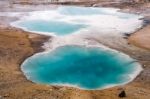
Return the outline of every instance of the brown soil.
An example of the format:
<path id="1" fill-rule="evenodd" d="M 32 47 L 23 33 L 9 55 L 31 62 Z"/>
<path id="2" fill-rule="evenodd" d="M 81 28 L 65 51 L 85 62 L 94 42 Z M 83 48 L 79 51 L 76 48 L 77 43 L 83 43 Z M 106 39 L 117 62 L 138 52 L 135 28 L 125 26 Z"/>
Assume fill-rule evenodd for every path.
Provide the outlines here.
<path id="1" fill-rule="evenodd" d="M 20 69 L 20 65 L 23 60 L 34 53 L 37 52 L 36 48 L 40 48 L 42 42 L 46 40 L 46 38 L 47 37 L 34 34 L 32 34 L 28 35 L 27 33 L 23 31 L 10 28 L 11 29 L 5 28 L 7 29 L 0 29 L 0 97 L 2 97 L 5 99 L 57 99 L 118 99 L 118 95 L 120 91 L 124 88 L 127 94 L 127 99 L 148 99 L 149 96 L 150 98 L 149 82 L 149 78 L 147 74 L 140 75 L 135 81 L 127 85 L 119 87 L 116 87 L 99 91 L 89 91 L 81 90 L 74 88 L 51 86 L 41 85 L 35 84 L 27 80 L 23 74 Z M 146 60 L 142 63 L 147 64 L 146 67 L 148 71 L 150 63 L 149 64 Z M 145 53 L 141 54 L 144 58 L 141 59 L 145 59 L 144 54 Z"/>
<path id="2" fill-rule="evenodd" d="M 142 29 L 135 33 L 129 37 L 129 42 L 139 47 L 140 47 L 150 50 L 150 25 L 147 26 L 143 28 L 145 29 Z"/>

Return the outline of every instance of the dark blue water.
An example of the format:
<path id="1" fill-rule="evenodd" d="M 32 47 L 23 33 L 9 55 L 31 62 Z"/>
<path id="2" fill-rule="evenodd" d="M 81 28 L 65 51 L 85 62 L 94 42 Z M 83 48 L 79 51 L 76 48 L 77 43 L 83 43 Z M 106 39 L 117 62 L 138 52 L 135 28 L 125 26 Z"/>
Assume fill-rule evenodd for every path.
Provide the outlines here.
<path id="1" fill-rule="evenodd" d="M 65 47 L 60 47 L 52 51 L 47 53 L 43 53 L 35 55 L 27 59 L 22 65 L 22 69 L 27 78 L 32 81 L 37 83 L 44 84 L 48 84 L 53 85 L 58 84 L 65 84 L 76 85 L 81 88 L 88 89 L 96 89 L 103 88 L 110 85 L 115 84 L 121 84 L 130 80 L 129 75 L 133 74 L 136 67 L 137 63 L 133 62 L 135 61 L 126 56 L 123 57 L 122 54 L 121 54 L 107 50 L 99 49 L 101 48 L 91 48 L 76 46 L 63 46 Z"/>

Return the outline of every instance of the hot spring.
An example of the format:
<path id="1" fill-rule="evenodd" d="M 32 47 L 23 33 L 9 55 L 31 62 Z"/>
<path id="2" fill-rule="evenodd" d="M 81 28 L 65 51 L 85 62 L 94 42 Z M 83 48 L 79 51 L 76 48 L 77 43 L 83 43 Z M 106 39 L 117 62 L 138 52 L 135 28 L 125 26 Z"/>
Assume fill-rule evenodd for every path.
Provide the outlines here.
<path id="1" fill-rule="evenodd" d="M 33 56 L 27 59 L 22 65 L 22 70 L 28 79 L 36 83 L 42 84 L 55 85 L 68 85 L 78 87 L 84 89 L 90 89 L 88 90 L 96 89 L 100 89 L 112 86 L 119 85 L 126 83 L 130 81 L 140 72 L 141 68 L 139 64 L 128 56 L 118 52 L 103 49 L 94 47 L 71 46 L 67 45 L 69 46 L 65 46 L 59 47 L 54 50 L 50 52 L 40 53 Z"/>
<path id="2" fill-rule="evenodd" d="M 55 9 L 47 11 L 36 11 L 30 12 L 22 17 L 17 21 L 11 23 L 12 26 L 23 29 L 23 30 L 41 34 L 53 36 L 54 40 L 60 42 L 56 43 L 58 46 L 52 50 L 44 52 L 38 53 L 26 59 L 21 66 L 21 70 L 22 70 L 27 79 L 33 82 L 41 84 L 54 85 L 61 85 L 78 87 L 78 88 L 91 90 L 107 88 L 113 86 L 125 84 L 131 81 L 139 74 L 142 69 L 139 63 L 135 60 L 124 54 L 120 52 L 110 49 L 104 49 L 100 47 L 86 47 L 82 45 L 85 40 L 86 39 L 82 40 L 81 34 L 87 33 L 85 31 L 91 32 L 92 36 L 93 31 L 97 29 L 96 35 L 101 35 L 99 34 L 105 33 L 109 36 L 116 34 L 115 35 L 127 33 L 131 33 L 135 31 L 141 27 L 143 21 L 139 19 L 143 17 L 138 15 L 119 12 L 118 9 L 108 8 L 78 7 L 69 6 L 67 7 L 59 7 Z M 65 42 L 78 41 L 79 44 L 67 43 Z M 61 44 L 60 38 L 65 44 Z M 76 39 L 73 34 L 77 34 Z"/>
<path id="3" fill-rule="evenodd" d="M 75 7 L 72 6 L 68 7 L 60 7 L 56 9 L 47 11 L 34 11 L 29 13 L 29 14 L 22 17 L 21 17 L 19 21 L 14 21 L 16 22 L 11 23 L 12 26 L 23 29 L 27 31 L 48 35 L 53 35 L 62 36 L 75 33 L 79 33 L 83 31 L 83 30 L 87 30 L 90 31 L 90 29 L 95 30 L 99 29 L 99 33 L 101 33 L 103 31 L 113 31 L 117 33 L 130 33 L 134 31 L 142 26 L 142 20 L 139 20 L 142 16 L 137 15 L 133 14 L 123 13 L 118 11 L 118 9 L 108 8 L 103 8 L 83 7 Z"/>

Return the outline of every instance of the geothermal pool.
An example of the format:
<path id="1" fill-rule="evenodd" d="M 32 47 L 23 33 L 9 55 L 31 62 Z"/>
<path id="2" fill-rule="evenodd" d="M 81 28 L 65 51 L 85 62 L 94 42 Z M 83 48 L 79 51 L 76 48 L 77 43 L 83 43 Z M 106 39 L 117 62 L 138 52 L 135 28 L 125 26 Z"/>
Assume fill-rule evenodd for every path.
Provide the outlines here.
<path id="1" fill-rule="evenodd" d="M 27 31 L 48 35 L 53 35 L 62 36 L 75 33 L 80 33 L 84 30 L 86 30 L 90 32 L 98 29 L 98 33 L 107 32 L 112 32 L 112 31 L 116 33 L 130 33 L 134 31 L 142 26 L 142 20 L 138 20 L 143 17 L 142 16 L 133 14 L 123 13 L 118 11 L 118 9 L 108 8 L 103 8 L 83 7 L 77 7 L 70 6 L 66 7 L 60 7 L 56 9 L 47 11 L 37 11 L 31 12 L 27 15 L 23 17 L 21 17 L 19 21 L 16 21 L 11 24 L 12 26 L 23 29 Z"/>
<path id="2" fill-rule="evenodd" d="M 119 12 L 118 9 L 108 8 L 78 7 L 69 6 L 67 7 L 59 7 L 55 9 L 47 11 L 36 11 L 30 12 L 26 15 L 22 16 L 18 21 L 11 23 L 12 26 L 23 29 L 23 30 L 41 34 L 48 35 L 52 36 L 54 38 L 51 43 L 55 42 L 56 39 L 58 42 L 49 45 L 59 45 L 55 47 L 51 46 L 52 49 L 45 52 L 38 53 L 26 59 L 23 63 L 21 67 L 22 70 L 27 79 L 36 83 L 42 84 L 53 85 L 61 85 L 78 87 L 78 88 L 91 90 L 107 88 L 113 86 L 125 84 L 131 81 L 139 74 L 142 69 L 140 65 L 135 60 L 124 54 L 120 52 L 113 50 L 109 48 L 106 49 L 101 47 L 86 47 L 89 46 L 85 40 L 80 40 L 83 39 L 80 35 L 87 33 L 91 33 L 89 36 L 95 31 L 95 36 L 105 34 L 109 36 L 114 35 L 122 35 L 125 33 L 131 33 L 135 31 L 141 27 L 143 22 L 140 18 L 143 18 L 139 15 L 131 14 Z M 70 42 L 79 41 L 75 45 Z M 75 39 L 75 35 L 72 34 L 77 34 Z"/>
<path id="3" fill-rule="evenodd" d="M 92 90 L 95 89 L 100 89 L 112 86 L 119 85 L 126 83 L 130 81 L 140 72 L 141 68 L 139 64 L 128 56 L 117 52 L 106 50 L 94 47 L 71 46 L 67 45 L 69 46 L 65 46 L 59 47 L 54 50 L 50 52 L 42 53 L 40 53 L 27 59 L 22 65 L 22 70 L 28 79 L 36 83 L 42 84 L 55 85 L 65 85 L 77 87 L 84 89 Z"/>
<path id="4" fill-rule="evenodd" d="M 82 28 L 85 28 L 86 26 L 87 25 L 78 24 L 74 24 L 65 22 L 57 21 L 53 21 L 37 20 L 29 20 L 31 21 L 26 21 L 18 24 L 21 25 L 19 26 L 25 27 L 30 31 L 35 31 L 48 33 L 50 33 L 48 32 L 53 33 L 57 35 L 66 35 L 76 31 Z"/>

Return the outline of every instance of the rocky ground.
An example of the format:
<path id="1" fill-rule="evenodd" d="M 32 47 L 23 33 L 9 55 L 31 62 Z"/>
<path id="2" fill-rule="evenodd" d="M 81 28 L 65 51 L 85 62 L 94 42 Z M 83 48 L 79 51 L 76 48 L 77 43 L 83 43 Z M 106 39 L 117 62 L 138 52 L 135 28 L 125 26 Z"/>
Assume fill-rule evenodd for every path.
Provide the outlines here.
<path id="1" fill-rule="evenodd" d="M 105 42 L 101 39 L 97 37 L 98 38 L 92 38 L 97 42 L 102 43 L 105 45 L 123 52 L 138 60 L 142 65 L 144 69 L 142 73 L 132 82 L 126 85 L 107 89 L 103 90 L 91 91 L 82 90 L 74 88 L 68 87 L 48 86 L 35 84 L 27 80 L 23 74 L 20 69 L 20 65 L 24 60 L 25 59 L 30 56 L 37 52 L 42 51 L 42 47 L 41 49 L 42 44 L 50 38 L 45 36 L 29 33 L 23 31 L 18 29 L 15 29 L 11 27 L 7 27 L 8 24 L 4 24 L 4 22 L 15 20 L 15 19 L 8 18 L 4 17 L 0 17 L 0 72 L 0 99 L 119 99 L 119 93 L 123 90 L 125 91 L 126 95 L 125 99 L 149 99 L 150 95 L 150 45 L 150 41 L 149 36 L 150 30 L 150 26 L 149 24 L 129 37 L 128 37 L 123 38 L 125 39 L 115 40 L 112 42 L 113 44 Z M 125 5 L 120 7 L 124 8 L 124 11 L 128 11 L 137 13 L 137 12 L 141 13 L 146 16 L 146 19 L 149 19 L 149 4 L 140 5 L 136 5 L 136 7 L 131 6 L 124 4 Z M 7 11 L 12 11 L 10 10 L 17 11 L 15 10 L 20 11 L 24 9 L 23 6 L 19 8 L 18 8 L 14 10 L 14 9 L 7 8 Z M 31 10 L 30 8 L 24 10 L 24 11 Z M 5 10 L 4 8 L 0 10 L 0 11 Z M 102 5 L 98 5 L 96 6 L 100 6 Z M 31 9 L 34 10 L 34 8 Z M 115 6 L 117 5 L 112 5 Z"/>

